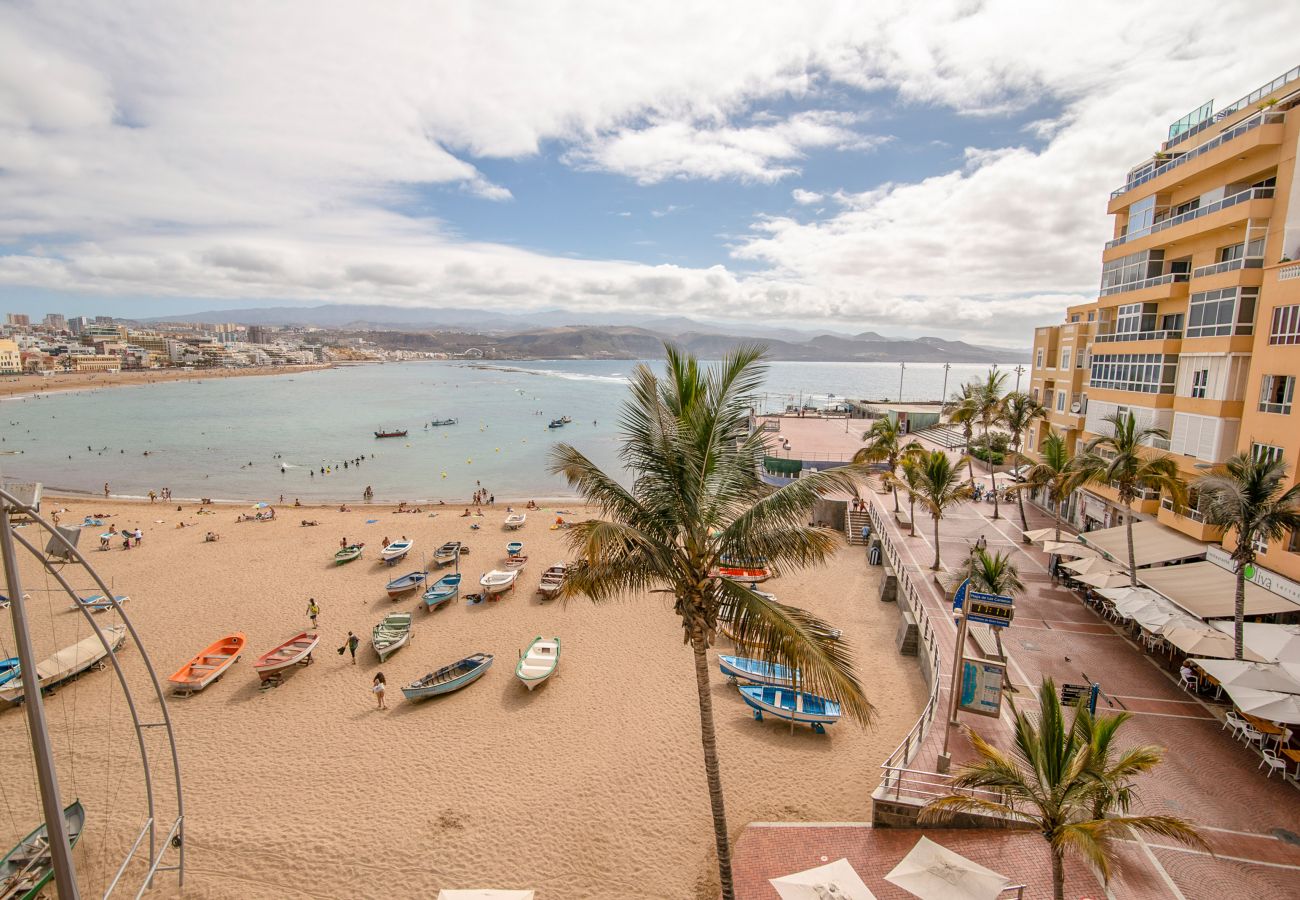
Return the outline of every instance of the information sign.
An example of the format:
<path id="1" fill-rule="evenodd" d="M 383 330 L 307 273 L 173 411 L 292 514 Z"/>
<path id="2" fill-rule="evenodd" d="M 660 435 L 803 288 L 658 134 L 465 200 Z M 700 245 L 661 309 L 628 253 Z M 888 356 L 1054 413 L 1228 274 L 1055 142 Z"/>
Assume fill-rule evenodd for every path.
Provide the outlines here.
<path id="1" fill-rule="evenodd" d="M 960 710 L 987 716 L 995 717 L 999 716 L 1002 696 L 1002 687 L 1005 675 L 1005 665 L 992 661 L 979 658 L 965 657 L 962 661 L 962 677 L 958 706 Z"/>
<path id="2" fill-rule="evenodd" d="M 1010 624 L 1014 616 L 1013 598 L 973 591 L 969 591 L 965 603 L 965 614 L 969 621 L 995 626 L 1006 626 Z"/>

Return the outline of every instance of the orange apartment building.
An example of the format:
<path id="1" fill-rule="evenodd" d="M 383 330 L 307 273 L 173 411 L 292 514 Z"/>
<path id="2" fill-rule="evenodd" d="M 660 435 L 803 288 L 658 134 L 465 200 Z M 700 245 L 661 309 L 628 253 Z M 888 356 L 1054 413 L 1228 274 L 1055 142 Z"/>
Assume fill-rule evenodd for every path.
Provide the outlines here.
<path id="1" fill-rule="evenodd" d="M 1295 386 L 1300 373 L 1300 251 L 1300 182 L 1295 167 L 1300 139 L 1300 70 L 1299 66 L 1215 113 L 1210 102 L 1170 126 L 1169 137 L 1154 155 L 1133 168 L 1109 198 L 1108 211 L 1114 218 L 1114 237 L 1103 248 L 1101 281 L 1097 300 L 1067 309 L 1064 323 L 1035 329 L 1030 389 L 1048 409 L 1050 418 L 1032 431 L 1028 445 L 1036 448 L 1049 430 L 1064 437 L 1074 452 L 1108 427 L 1102 419 L 1114 412 L 1132 412 L 1140 425 L 1157 426 L 1170 434 L 1158 447 L 1174 455 L 1189 481 L 1238 451 L 1279 456 L 1290 464 L 1293 480 L 1300 469 L 1300 408 Z M 1192 538 L 1216 544 L 1223 536 L 1202 522 L 1194 504 L 1177 514 L 1167 500 L 1152 494 L 1134 508 L 1135 519 L 1154 519 Z M 1123 524 L 1123 513 L 1109 487 L 1078 491 L 1067 507 L 1071 522 L 1088 529 Z M 1300 536 L 1294 535 L 1261 555 L 1261 579 L 1274 578 L 1287 594 L 1300 595 Z"/>

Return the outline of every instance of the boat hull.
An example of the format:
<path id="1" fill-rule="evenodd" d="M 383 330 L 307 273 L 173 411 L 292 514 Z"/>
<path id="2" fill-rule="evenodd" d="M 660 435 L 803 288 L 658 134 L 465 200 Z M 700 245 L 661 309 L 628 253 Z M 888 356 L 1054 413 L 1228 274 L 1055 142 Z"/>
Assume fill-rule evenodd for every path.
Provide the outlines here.
<path id="1" fill-rule="evenodd" d="M 300 665 L 309 665 L 313 662 L 312 655 L 321 637 L 315 632 L 304 632 L 299 634 L 259 657 L 252 665 L 261 682 L 281 681 L 285 672 Z"/>
<path id="2" fill-rule="evenodd" d="M 518 571 L 501 572 L 496 571 L 485 574 L 480 580 L 480 585 L 485 593 L 492 595 L 502 594 L 512 589 L 517 581 Z"/>
<path id="3" fill-rule="evenodd" d="M 743 700 L 753 711 L 755 720 L 762 721 L 764 715 L 771 715 L 784 720 L 809 725 L 818 733 L 824 733 L 824 726 L 837 722 L 841 716 L 839 704 L 821 697 L 787 688 L 764 686 L 740 686 L 739 691 Z"/>
<path id="4" fill-rule="evenodd" d="M 718 656 L 720 672 L 730 678 L 755 684 L 782 687 L 793 687 L 794 681 L 793 672 L 788 667 L 750 658 L 722 655 Z"/>
<path id="5" fill-rule="evenodd" d="M 76 644 L 61 650 L 37 664 L 36 669 L 41 691 L 45 691 L 77 676 L 100 663 L 108 654 L 97 636 L 92 634 Z M 116 652 L 123 644 L 126 637 L 126 628 L 122 625 L 110 625 L 102 629 L 111 649 Z M 0 700 L 15 704 L 23 699 L 24 691 L 20 680 L 15 679 L 10 682 L 14 687 L 0 692 Z"/>
<path id="6" fill-rule="evenodd" d="M 427 576 L 422 572 L 413 572 L 392 581 L 386 585 L 386 590 L 390 598 L 395 599 L 419 588 L 425 583 Z"/>
<path id="7" fill-rule="evenodd" d="M 531 691 L 551 678 L 557 669 L 560 657 L 561 643 L 558 637 L 547 639 L 537 636 L 520 659 L 516 667 L 516 678 Z"/>
<path id="8" fill-rule="evenodd" d="M 350 548 L 348 549 L 339 551 L 335 554 L 334 559 L 336 565 L 341 565 L 356 560 L 362 556 L 362 548 Z"/>
<path id="9" fill-rule="evenodd" d="M 241 631 L 222 638 L 205 649 L 169 678 L 175 692 L 186 696 L 203 690 L 220 678 L 237 662 L 246 646 L 246 637 Z"/>
<path id="10" fill-rule="evenodd" d="M 441 578 L 423 594 L 422 599 L 427 609 L 431 610 L 458 596 L 461 579 L 461 575 L 452 575 Z"/>
<path id="11" fill-rule="evenodd" d="M 411 632 L 411 614 L 396 614 L 386 618 L 372 633 L 372 645 L 381 663 L 409 643 Z"/>
<path id="12" fill-rule="evenodd" d="M 492 654 L 478 654 L 446 667 L 402 689 L 404 697 L 409 700 L 419 700 L 450 693 L 461 689 L 476 681 L 484 675 L 492 665 L 493 659 Z M 445 673 L 454 676 L 443 680 L 437 680 Z M 433 683 L 421 684 L 431 678 Z"/>
<path id="13" fill-rule="evenodd" d="M 11 849 L 0 861 L 0 895 L 9 900 L 34 900 L 54 876 L 52 861 L 43 865 L 41 860 L 31 871 L 27 871 L 28 863 L 20 863 L 18 859 L 30 857 L 34 853 L 39 856 L 48 850 L 47 829 L 43 822 Z M 75 847 L 85 824 L 85 810 L 79 800 L 64 808 L 63 814 L 70 846 Z M 13 880 L 21 875 L 21 881 Z"/>

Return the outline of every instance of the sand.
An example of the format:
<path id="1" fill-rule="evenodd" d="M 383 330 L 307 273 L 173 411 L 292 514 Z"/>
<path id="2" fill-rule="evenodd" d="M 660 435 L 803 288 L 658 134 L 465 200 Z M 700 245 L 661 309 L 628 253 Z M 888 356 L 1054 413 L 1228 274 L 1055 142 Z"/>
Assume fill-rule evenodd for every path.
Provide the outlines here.
<path id="1" fill-rule="evenodd" d="M 529 887 L 543 900 L 582 898 L 683 898 L 716 896 L 710 812 L 702 769 L 691 659 L 669 600 L 658 594 L 600 608 L 582 599 L 564 606 L 540 604 L 534 591 L 543 568 L 566 555 L 551 513 L 534 513 L 518 535 L 502 531 L 503 505 L 469 521 L 447 506 L 434 518 L 378 508 L 333 509 L 281 507 L 276 522 L 234 522 L 242 507 L 196 516 L 196 507 L 97 500 L 57 501 L 46 497 L 45 512 L 66 505 L 65 524 L 89 512 L 114 512 L 113 523 L 145 529 L 141 548 L 97 552 L 99 527 L 85 529 L 80 546 L 116 592 L 130 594 L 128 610 L 164 678 L 223 633 L 246 631 L 250 649 L 228 675 L 201 694 L 169 703 L 179 735 L 187 809 L 187 877 L 183 892 L 164 874 L 151 895 L 199 898 L 433 897 L 441 887 Z M 750 820 L 867 820 L 879 764 L 913 724 L 926 695 L 915 661 L 899 658 L 893 646 L 897 612 L 875 598 L 880 570 L 866 566 L 861 549 L 844 547 L 826 569 L 767 583 L 782 600 L 813 609 L 836 624 L 858 649 L 860 673 L 880 716 L 870 729 L 842 721 L 822 736 L 774 722 L 757 722 L 715 668 L 713 693 L 726 799 L 733 837 Z M 142 821 L 142 792 L 129 718 L 111 672 L 92 672 L 54 693 L 47 705 L 65 796 L 81 796 L 89 823 L 76 855 L 87 894 L 99 894 Z M 530 559 L 513 594 L 497 603 L 468 605 L 462 600 L 428 615 L 415 595 L 394 603 L 383 592 L 386 581 L 418 566 L 444 539 L 463 539 L 472 550 L 461 565 L 468 584 L 499 564 L 512 537 L 524 540 Z M 23 712 L 0 711 L 0 764 L 5 772 L 0 844 L 9 847 L 38 820 Z M 21 565 L 39 656 L 86 636 L 89 627 L 29 558 Z M 314 665 L 294 671 L 279 688 L 260 693 L 251 660 L 308 625 L 307 598 L 318 599 L 322 637 Z M 418 705 L 403 701 L 399 686 L 476 650 L 497 655 L 485 678 L 462 691 Z M 564 650 L 556 677 L 530 694 L 512 675 L 517 654 L 535 635 L 561 636 Z M 412 643 L 381 666 L 368 644 L 371 626 L 392 610 L 416 611 Z M 381 537 L 416 539 L 409 559 L 391 570 L 377 562 Z M 363 559 L 335 568 L 331 557 L 342 536 L 367 542 Z M 390 710 L 376 711 L 370 681 L 381 668 L 388 677 Z M 363 638 L 356 667 L 335 653 L 350 628 Z M 131 647 L 120 658 L 134 682 L 141 680 L 141 656 Z M 2 616 L 0 652 L 12 653 L 11 622 Z M 145 698 L 144 715 L 156 716 L 157 703 Z M 219 531 L 219 543 L 203 543 L 206 530 Z"/>
<path id="2" fill-rule="evenodd" d="M 58 391 L 93 390 L 111 387 L 137 385 L 173 381 L 205 380 L 218 378 L 247 377 L 292 374 L 334 367 L 333 364 L 312 364 L 226 369 L 165 369 L 131 370 L 114 373 L 91 373 L 59 372 L 44 376 L 25 375 L 0 377 L 0 398 Z"/>

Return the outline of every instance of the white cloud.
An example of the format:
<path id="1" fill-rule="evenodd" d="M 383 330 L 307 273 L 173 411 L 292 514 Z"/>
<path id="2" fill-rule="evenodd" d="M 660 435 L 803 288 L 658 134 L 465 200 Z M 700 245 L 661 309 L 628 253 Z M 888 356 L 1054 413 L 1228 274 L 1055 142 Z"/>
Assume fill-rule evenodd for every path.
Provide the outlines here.
<path id="1" fill-rule="evenodd" d="M 824 198 L 824 194 L 813 192 L 798 188 L 792 190 L 792 197 L 797 204 L 804 205 L 810 205 L 819 202 Z"/>

